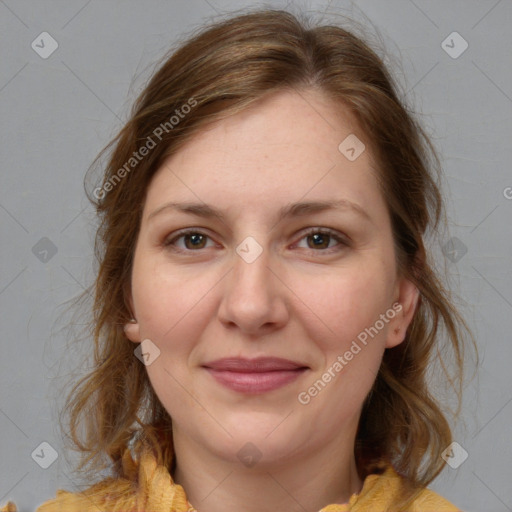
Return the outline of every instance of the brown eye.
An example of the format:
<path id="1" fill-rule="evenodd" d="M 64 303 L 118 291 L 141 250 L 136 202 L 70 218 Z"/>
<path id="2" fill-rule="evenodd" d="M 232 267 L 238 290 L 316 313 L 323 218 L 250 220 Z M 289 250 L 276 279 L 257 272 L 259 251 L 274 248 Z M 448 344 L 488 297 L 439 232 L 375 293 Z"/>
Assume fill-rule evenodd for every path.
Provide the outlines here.
<path id="1" fill-rule="evenodd" d="M 205 244 L 206 240 L 206 236 L 199 233 L 195 233 L 186 235 L 183 236 L 185 243 L 185 245 L 187 249 L 192 249 L 203 248 Z"/>
<path id="2" fill-rule="evenodd" d="M 347 241 L 341 235 L 334 231 L 327 229 L 321 229 L 315 228 L 308 231 L 300 240 L 306 240 L 306 249 L 319 250 L 315 252 L 323 252 L 321 251 L 330 252 L 338 250 L 349 245 Z M 297 247 L 300 247 L 300 241 Z"/>
<path id="3" fill-rule="evenodd" d="M 328 248 L 331 240 L 331 236 L 327 234 L 323 233 L 317 233 L 312 235 L 308 235 L 307 238 L 308 242 L 311 242 L 311 244 L 308 244 L 310 248 L 317 248 L 324 249 Z"/>
<path id="4" fill-rule="evenodd" d="M 202 232 L 195 230 L 186 230 L 179 232 L 169 239 L 164 242 L 164 247 L 169 247 L 178 252 L 189 252 L 201 249 L 207 248 L 207 243 L 210 237 Z"/>

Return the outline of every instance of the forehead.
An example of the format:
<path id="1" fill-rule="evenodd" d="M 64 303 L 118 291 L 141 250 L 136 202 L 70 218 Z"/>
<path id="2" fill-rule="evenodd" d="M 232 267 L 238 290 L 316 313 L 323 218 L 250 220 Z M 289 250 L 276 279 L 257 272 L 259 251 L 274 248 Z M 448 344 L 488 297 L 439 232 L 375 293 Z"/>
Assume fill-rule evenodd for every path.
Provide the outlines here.
<path id="1" fill-rule="evenodd" d="M 317 91 L 282 91 L 259 101 L 240 113 L 214 123 L 194 136 L 176 153 L 167 159 L 156 173 L 148 189 L 146 212 L 170 200 L 201 201 L 238 211 L 276 207 L 302 199 L 346 199 L 374 210 L 374 215 L 379 215 L 379 208 L 386 208 L 378 188 L 368 142 L 352 115 L 341 105 L 337 105 Z M 349 160 L 339 148 L 342 141 L 354 136 L 365 142 L 366 148 L 354 161 Z"/>

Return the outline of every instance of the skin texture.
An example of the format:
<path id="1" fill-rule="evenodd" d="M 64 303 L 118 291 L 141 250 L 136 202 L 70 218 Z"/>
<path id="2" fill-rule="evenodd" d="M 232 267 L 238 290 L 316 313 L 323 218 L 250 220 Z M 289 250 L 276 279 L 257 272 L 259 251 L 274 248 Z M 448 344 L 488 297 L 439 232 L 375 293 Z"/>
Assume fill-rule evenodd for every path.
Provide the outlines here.
<path id="1" fill-rule="evenodd" d="M 384 350 L 402 342 L 419 295 L 413 284 L 397 275 L 390 220 L 385 201 L 377 185 L 369 143 L 347 111 L 315 90 L 297 92 L 283 91 L 261 100 L 248 110 L 218 122 L 196 136 L 160 167 L 148 188 L 134 260 L 130 301 L 136 322 L 125 325 L 126 334 L 133 343 L 149 339 L 160 349 L 160 355 L 147 369 L 153 388 L 172 418 L 177 464 L 174 480 L 184 486 L 191 503 L 201 512 L 283 510 L 318 510 L 330 503 L 343 503 L 362 488 L 362 481 L 356 470 L 353 446 L 362 405 L 375 379 Z M 274 391 L 251 395 L 239 393 L 217 383 L 201 365 L 223 357 L 254 357 L 273 356 L 297 361 L 309 368 L 298 379 Z M 314 384 L 348 350 L 358 334 L 374 324 L 397 301 L 402 309 L 356 354 L 306 406 L 296 398 Z M 369 221 L 347 208 L 307 214 L 277 221 L 277 211 L 293 202 L 341 199 L 356 203 L 369 215 Z M 167 209 L 149 219 L 149 215 L 170 201 L 206 203 L 223 211 L 225 219 L 205 218 Z M 351 132 L 366 144 L 366 150 L 354 161 L 349 161 L 337 148 Z M 263 252 L 250 264 L 235 251 L 246 237 L 254 237 Z M 262 456 L 253 467 L 245 466 L 236 453 L 250 441 Z M 319 249 L 306 228 L 331 228 L 343 241 L 328 236 L 320 237 Z M 208 238 L 177 238 L 177 230 L 194 227 Z"/>

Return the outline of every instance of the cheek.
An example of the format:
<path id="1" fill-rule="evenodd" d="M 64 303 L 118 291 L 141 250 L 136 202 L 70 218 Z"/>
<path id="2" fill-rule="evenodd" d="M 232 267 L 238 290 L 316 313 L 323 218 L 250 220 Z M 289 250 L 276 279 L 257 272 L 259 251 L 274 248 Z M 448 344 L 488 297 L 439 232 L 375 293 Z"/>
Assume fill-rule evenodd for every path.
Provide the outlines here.
<path id="1" fill-rule="evenodd" d="M 367 266 L 364 272 L 341 272 L 330 276 L 315 289 L 310 289 L 308 304 L 317 316 L 310 314 L 310 321 L 304 324 L 308 331 L 306 336 L 314 342 L 319 356 L 317 365 L 297 397 L 298 403 L 305 407 L 304 411 L 315 416 L 317 422 L 334 431 L 349 417 L 355 418 L 372 386 L 378 372 L 384 351 L 387 326 L 385 322 L 382 329 L 373 330 L 375 323 L 391 306 L 388 280 L 383 277 L 381 270 L 372 272 Z M 307 292 L 304 288 L 298 294 Z"/>
<path id="2" fill-rule="evenodd" d="M 215 292 L 215 287 L 219 282 L 219 277 L 214 273 L 195 269 L 193 272 L 186 272 L 183 268 L 162 264 L 152 264 L 141 259 L 140 264 L 135 260 L 132 278 L 132 293 L 137 319 L 141 327 L 141 337 L 150 339 L 164 350 L 172 349 L 174 353 L 186 349 L 188 345 L 188 340 L 193 341 L 205 327 L 211 319 L 205 310 L 211 302 L 210 298 Z"/>
<path id="3" fill-rule="evenodd" d="M 196 346 L 211 319 L 213 312 L 210 298 L 218 279 L 209 276 L 208 272 L 202 272 L 199 279 L 197 271 L 192 275 L 188 275 L 177 268 L 169 268 L 164 265 L 141 262 L 140 266 L 135 262 L 132 277 L 132 293 L 137 319 L 141 328 L 141 339 L 151 339 L 161 352 L 152 364 L 147 366 L 146 370 L 154 390 L 167 411 L 174 417 L 181 418 L 183 411 L 190 413 L 199 407 L 196 414 L 202 414 L 199 406 L 185 390 L 189 388 L 189 365 Z"/>
<path id="4" fill-rule="evenodd" d="M 317 341 L 318 345 L 326 352 L 338 351 L 342 349 L 367 328 L 373 325 L 377 319 L 391 307 L 391 283 L 381 266 L 365 266 L 365 268 L 357 269 L 352 267 L 331 272 L 324 276 L 306 277 L 298 275 L 295 277 L 293 289 L 296 294 L 303 302 L 301 308 L 304 312 L 303 318 L 310 319 L 304 324 L 308 329 L 310 338 Z M 382 329 L 384 335 L 386 329 Z"/>

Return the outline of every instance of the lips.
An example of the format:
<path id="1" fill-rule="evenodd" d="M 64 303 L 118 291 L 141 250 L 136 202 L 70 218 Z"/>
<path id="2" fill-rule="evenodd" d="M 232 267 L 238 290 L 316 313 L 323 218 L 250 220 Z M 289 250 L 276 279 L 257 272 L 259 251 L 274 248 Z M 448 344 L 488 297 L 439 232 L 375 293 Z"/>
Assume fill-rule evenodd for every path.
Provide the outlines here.
<path id="1" fill-rule="evenodd" d="M 305 372 L 309 368 L 296 362 L 280 358 L 264 357 L 255 359 L 233 358 L 225 358 L 202 365 L 212 376 L 217 382 L 230 389 L 241 393 L 256 394 L 262 393 L 274 390 L 283 386 L 293 381 Z"/>
<path id="2" fill-rule="evenodd" d="M 296 362 L 280 358 L 268 357 L 263 357 L 254 359 L 234 358 L 226 358 L 218 360 L 205 364 L 205 367 L 220 371 L 245 372 L 259 373 L 263 372 L 296 370 L 300 368 L 307 368 L 306 366 Z"/>

